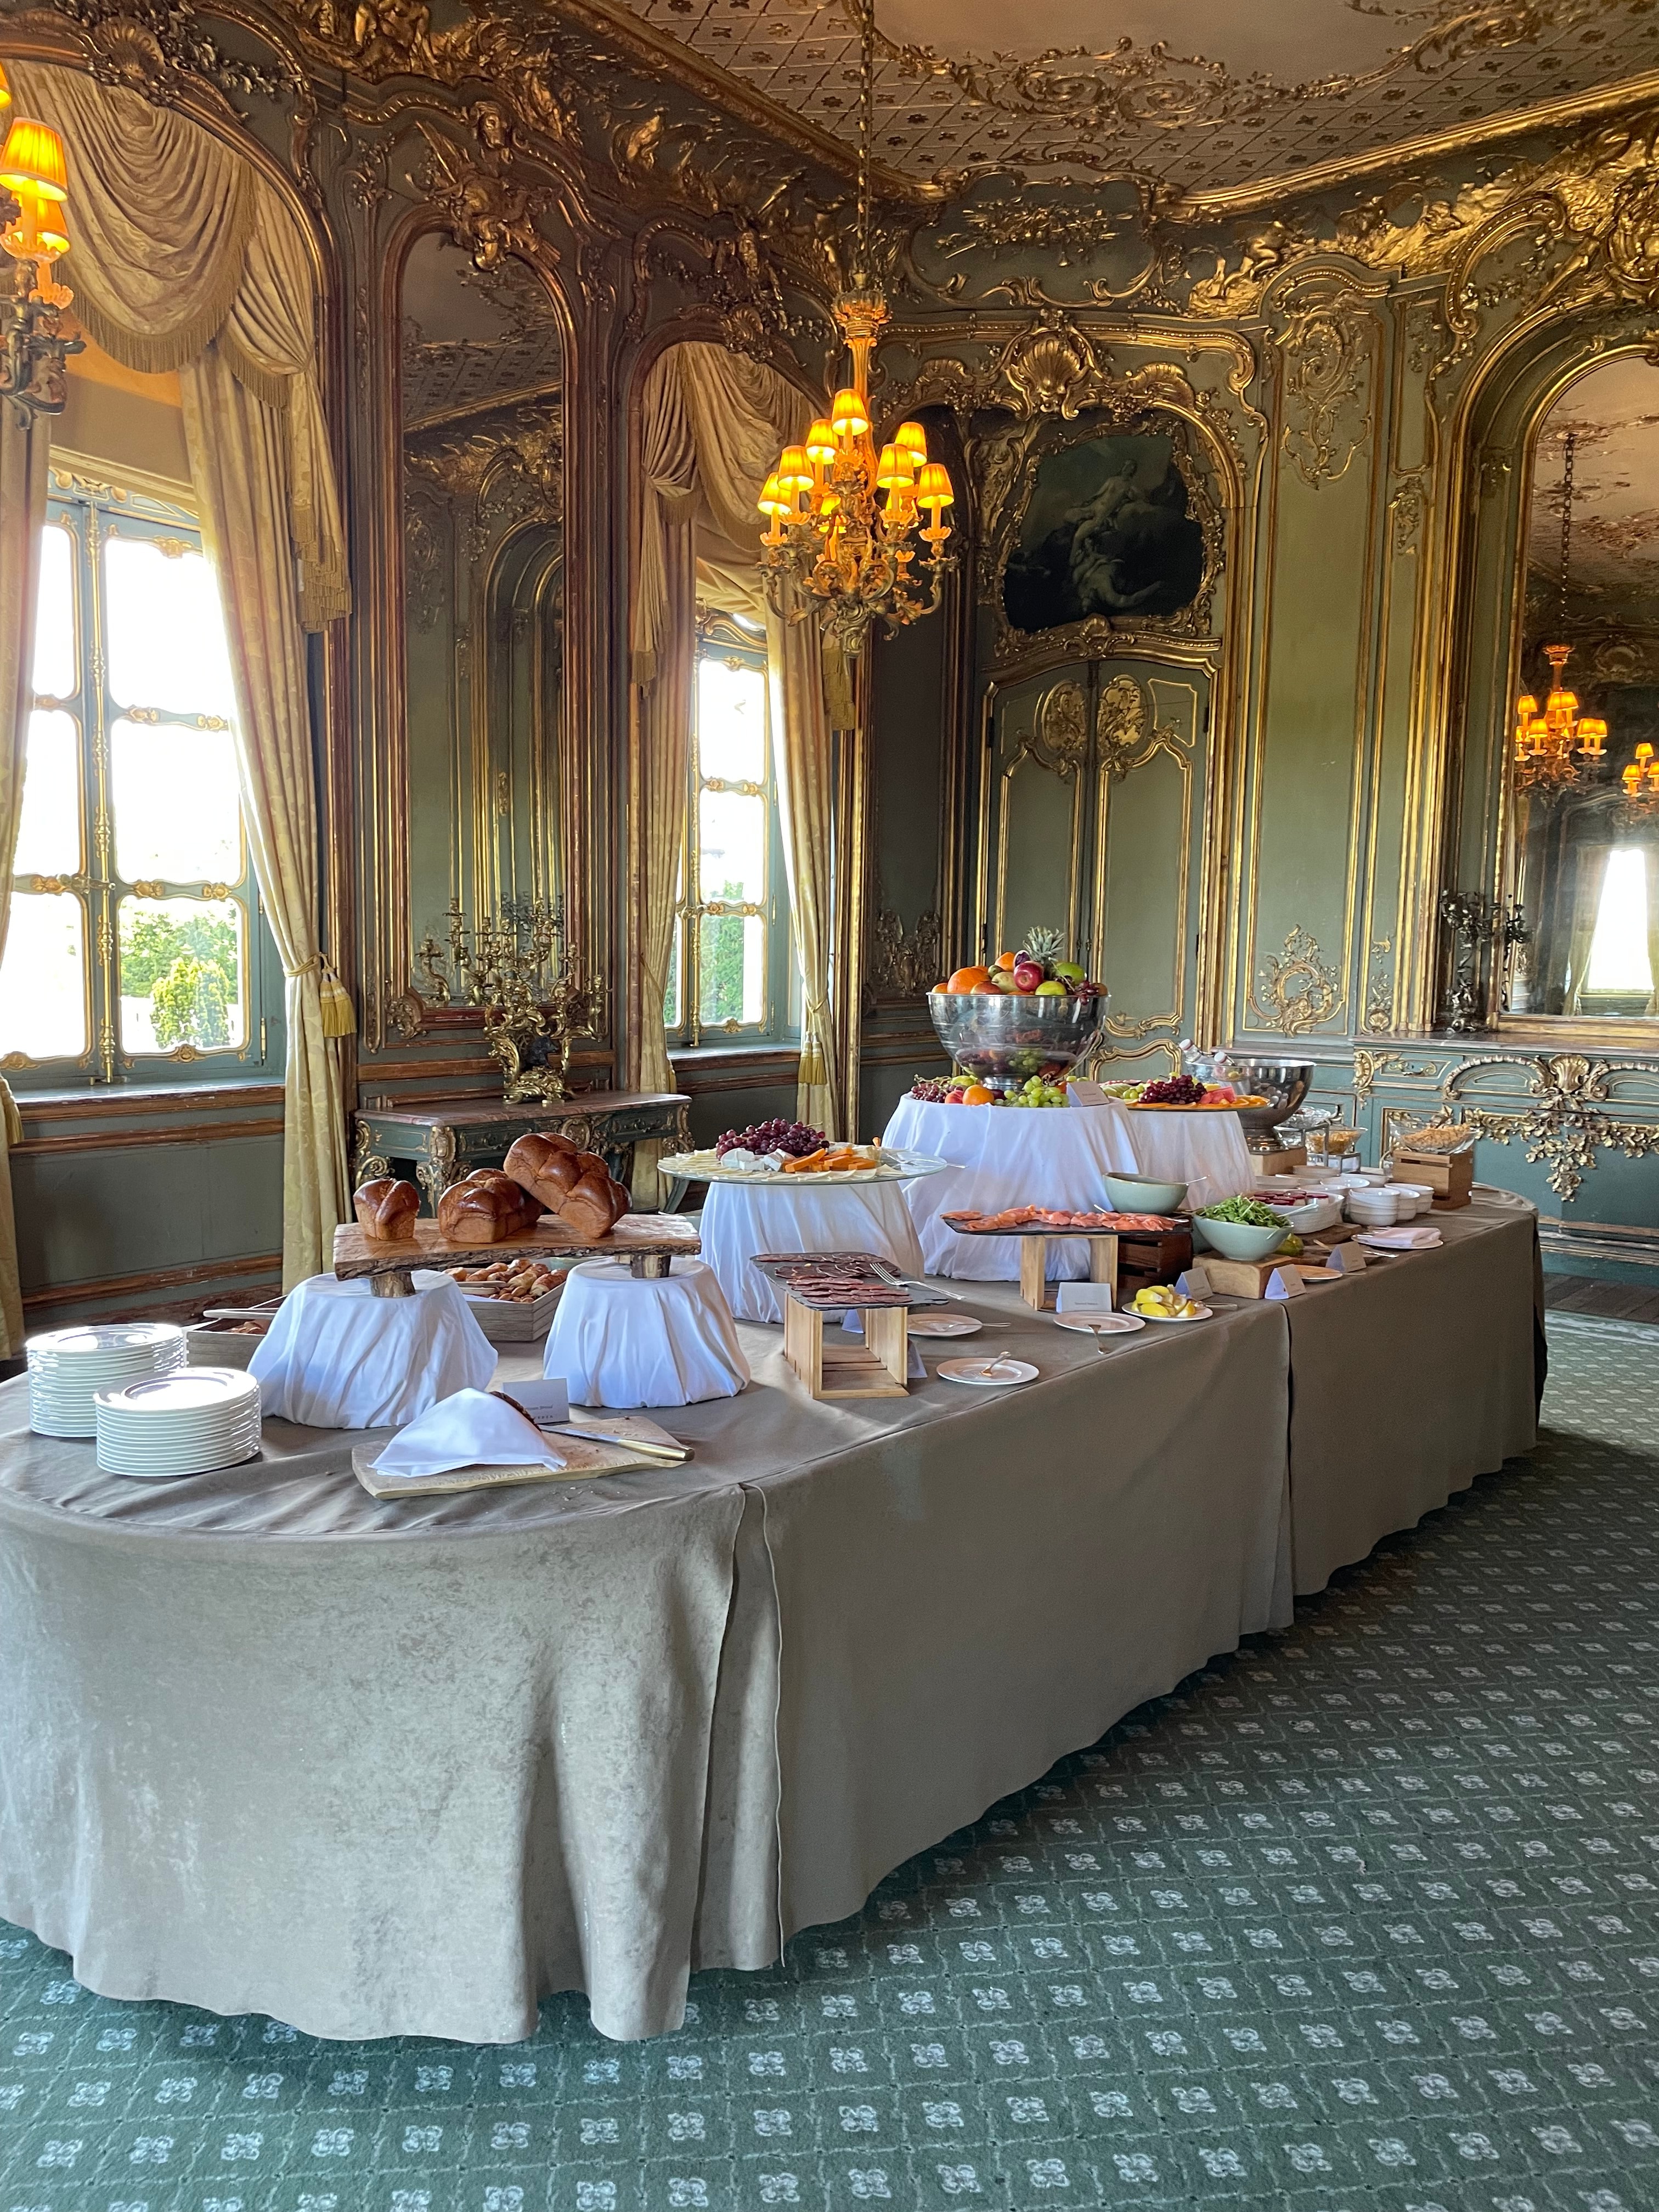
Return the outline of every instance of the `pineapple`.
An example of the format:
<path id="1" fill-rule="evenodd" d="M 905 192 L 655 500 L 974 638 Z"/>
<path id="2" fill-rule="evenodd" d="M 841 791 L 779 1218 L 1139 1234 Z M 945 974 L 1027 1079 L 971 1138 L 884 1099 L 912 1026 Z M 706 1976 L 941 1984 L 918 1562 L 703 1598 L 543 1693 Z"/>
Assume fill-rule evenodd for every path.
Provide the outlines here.
<path id="1" fill-rule="evenodd" d="M 1047 974 L 1054 963 L 1063 958 L 1064 933 L 1058 928 L 1037 927 L 1025 932 L 1025 943 L 1018 956 L 1021 961 L 1033 963 L 1042 967 Z"/>

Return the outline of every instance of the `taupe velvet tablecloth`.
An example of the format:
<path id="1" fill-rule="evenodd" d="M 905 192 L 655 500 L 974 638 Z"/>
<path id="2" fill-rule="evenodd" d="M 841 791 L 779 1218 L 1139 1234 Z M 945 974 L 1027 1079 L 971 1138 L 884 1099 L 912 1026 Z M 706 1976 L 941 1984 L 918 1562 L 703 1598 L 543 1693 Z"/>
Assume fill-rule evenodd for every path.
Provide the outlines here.
<path id="1" fill-rule="evenodd" d="M 696 1449 L 688 1467 L 410 1503 L 372 1501 L 349 1473 L 353 1437 L 267 1424 L 263 1461 L 215 1476 L 152 1487 L 98 1474 L 90 1447 L 30 1437 L 24 1383 L 0 1385 L 0 1912 L 70 1953 L 78 1978 L 102 1993 L 270 2013 L 327 2037 L 414 2033 L 503 2042 L 532 2032 L 538 1996 L 582 1987 L 603 2033 L 635 2038 L 678 2025 L 691 1965 L 764 1965 L 794 1929 L 853 1911 L 880 1875 L 1243 1636 L 1287 1620 L 1292 1574 L 1288 1439 L 1322 1452 L 1325 1429 L 1291 1413 L 1291 1353 L 1308 1362 L 1322 1406 L 1354 1357 L 1380 1375 L 1476 1292 L 1508 1328 L 1499 1279 L 1522 1260 L 1508 1216 L 1466 1223 L 1471 1255 L 1445 1301 L 1403 1299 L 1379 1270 L 1316 1295 L 1354 1307 L 1354 1337 L 1299 1309 L 1241 1305 L 1193 1328 L 1151 1328 L 1105 1348 L 1030 1314 L 1006 1286 L 973 1285 L 965 1304 L 988 1327 L 928 1356 L 1002 1349 L 1034 1359 L 1042 1380 L 1006 1395 L 927 1381 L 903 1399 L 811 1403 L 782 1365 L 778 1330 L 742 1328 L 757 1382 L 740 1399 L 678 1410 L 669 1421 Z M 1520 1439 L 1519 1365 L 1504 1340 L 1500 1377 L 1462 1426 L 1455 1466 L 1495 1465 Z"/>

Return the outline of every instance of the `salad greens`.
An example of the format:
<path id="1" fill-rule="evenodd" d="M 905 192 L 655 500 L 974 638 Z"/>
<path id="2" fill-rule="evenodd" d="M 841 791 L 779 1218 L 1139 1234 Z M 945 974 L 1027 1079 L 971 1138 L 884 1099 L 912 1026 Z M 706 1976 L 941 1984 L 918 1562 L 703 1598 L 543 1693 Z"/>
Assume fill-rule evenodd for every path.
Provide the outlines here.
<path id="1" fill-rule="evenodd" d="M 1287 1229 L 1290 1225 L 1287 1218 L 1258 1200 L 1241 1194 L 1197 1210 L 1197 1218 L 1212 1219 L 1258 1227 Z"/>

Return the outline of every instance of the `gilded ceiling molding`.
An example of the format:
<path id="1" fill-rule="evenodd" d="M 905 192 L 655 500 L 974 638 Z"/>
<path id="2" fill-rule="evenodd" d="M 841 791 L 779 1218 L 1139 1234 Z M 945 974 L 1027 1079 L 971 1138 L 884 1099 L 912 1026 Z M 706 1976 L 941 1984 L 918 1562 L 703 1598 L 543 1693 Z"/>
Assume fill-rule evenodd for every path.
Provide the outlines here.
<path id="1" fill-rule="evenodd" d="M 89 72 L 100 82 L 137 93 L 155 106 L 170 106 L 185 79 L 209 84 L 222 95 L 294 102 L 307 114 L 315 111 L 312 88 L 297 64 L 286 56 L 279 66 L 269 67 L 229 55 L 203 27 L 200 13 L 189 0 L 52 0 L 52 10 L 75 25 L 83 35 Z"/>

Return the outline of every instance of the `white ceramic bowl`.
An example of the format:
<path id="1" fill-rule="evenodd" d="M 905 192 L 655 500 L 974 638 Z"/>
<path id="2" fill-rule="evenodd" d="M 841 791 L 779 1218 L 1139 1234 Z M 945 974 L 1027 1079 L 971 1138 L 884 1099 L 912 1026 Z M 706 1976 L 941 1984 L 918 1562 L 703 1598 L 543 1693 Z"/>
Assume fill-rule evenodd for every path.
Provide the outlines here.
<path id="1" fill-rule="evenodd" d="M 1346 1210 L 1350 1219 L 1365 1227 L 1394 1226 L 1399 1218 L 1398 1200 L 1384 1188 L 1372 1191 L 1350 1193 L 1346 1199 Z"/>
<path id="2" fill-rule="evenodd" d="M 1392 1182 L 1383 1187 L 1396 1194 L 1399 1203 L 1398 1218 L 1402 1222 L 1417 1215 L 1429 1213 L 1431 1210 L 1434 1194 L 1431 1188 L 1409 1182 Z M 1411 1215 L 1407 1211 L 1407 1200 L 1411 1205 Z"/>

